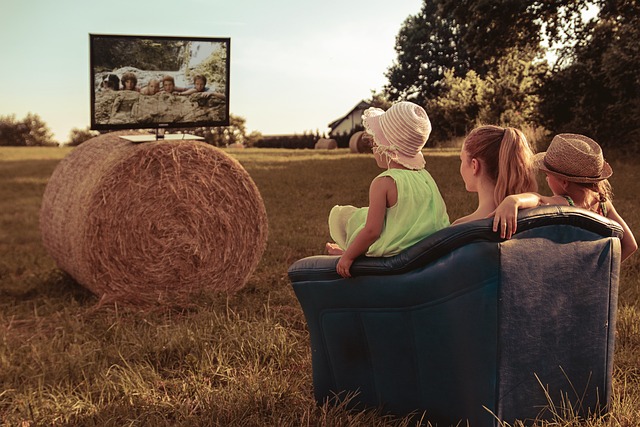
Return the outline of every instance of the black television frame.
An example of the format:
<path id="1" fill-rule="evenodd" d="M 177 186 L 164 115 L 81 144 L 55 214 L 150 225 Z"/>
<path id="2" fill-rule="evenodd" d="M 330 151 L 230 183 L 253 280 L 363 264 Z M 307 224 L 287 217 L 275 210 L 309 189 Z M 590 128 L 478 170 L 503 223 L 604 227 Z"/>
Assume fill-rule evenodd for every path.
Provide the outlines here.
<path id="1" fill-rule="evenodd" d="M 227 126 L 229 125 L 230 76 L 230 38 L 226 37 L 169 36 L 149 35 L 89 34 L 90 75 L 91 129 L 96 130 L 144 129 L 165 130 L 185 128 Z M 117 123 L 101 120 L 96 116 L 97 108 L 97 100 L 100 96 L 102 79 L 105 74 L 118 74 L 118 70 L 133 68 L 138 69 L 147 76 L 157 72 L 157 75 L 172 74 L 176 76 L 182 76 L 175 70 L 152 70 L 139 68 L 136 63 L 120 63 L 114 69 L 100 60 L 100 48 L 110 44 L 121 43 L 131 43 L 132 47 L 142 41 L 163 46 L 176 46 L 183 42 L 188 49 L 195 43 L 210 43 L 216 45 L 223 51 L 224 69 L 221 73 L 212 73 L 217 77 L 216 81 L 207 81 L 208 85 L 216 86 L 215 93 L 224 95 L 224 101 L 220 96 L 216 97 L 224 105 L 216 107 L 216 112 L 223 111 L 214 118 L 208 118 L 201 120 L 192 120 L 188 119 L 167 121 L 159 119 L 140 121 L 133 120 Z M 194 108 L 202 108 L 210 114 L 214 113 L 213 108 L 201 107 L 194 104 Z M 176 55 L 175 60 L 180 63 L 180 57 Z M 139 95 L 147 97 L 151 102 L 152 98 L 145 95 Z M 109 119 L 110 121 L 114 113 L 110 113 Z M 159 96 L 168 96 L 168 94 L 163 94 Z M 221 79 L 223 84 L 218 84 Z M 211 54 L 206 58 L 211 58 Z M 162 102 L 158 100 L 158 105 Z"/>

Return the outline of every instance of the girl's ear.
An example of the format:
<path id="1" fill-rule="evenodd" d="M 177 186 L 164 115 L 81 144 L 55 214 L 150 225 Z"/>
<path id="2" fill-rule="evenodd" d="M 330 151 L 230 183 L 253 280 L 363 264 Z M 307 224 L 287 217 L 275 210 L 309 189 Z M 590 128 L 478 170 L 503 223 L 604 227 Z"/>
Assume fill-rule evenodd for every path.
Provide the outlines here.
<path id="1" fill-rule="evenodd" d="M 480 174 L 481 166 L 481 164 L 478 159 L 474 158 L 472 158 L 471 161 L 471 165 L 474 177 Z"/>

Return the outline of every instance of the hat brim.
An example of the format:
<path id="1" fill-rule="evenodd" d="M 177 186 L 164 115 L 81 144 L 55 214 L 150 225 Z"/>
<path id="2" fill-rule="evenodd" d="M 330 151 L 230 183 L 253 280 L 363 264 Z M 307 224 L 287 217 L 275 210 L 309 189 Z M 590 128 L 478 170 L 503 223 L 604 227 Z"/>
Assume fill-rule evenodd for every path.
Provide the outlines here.
<path id="1" fill-rule="evenodd" d="M 380 123 L 380 116 L 385 113 L 379 109 L 371 108 L 364 112 L 363 124 L 367 133 L 373 136 L 374 146 L 382 147 L 386 155 L 392 160 L 409 169 L 416 170 L 424 168 L 426 163 L 421 150 L 414 156 L 406 156 L 395 148 L 388 140 L 385 136 Z"/>
<path id="2" fill-rule="evenodd" d="M 533 163 L 540 171 L 566 180 L 571 182 L 582 183 L 595 183 L 607 179 L 613 175 L 613 171 L 610 165 L 605 160 L 604 162 L 601 174 L 597 177 L 586 177 L 566 175 L 562 173 L 549 169 L 545 164 L 544 160 L 546 152 L 534 154 Z"/>

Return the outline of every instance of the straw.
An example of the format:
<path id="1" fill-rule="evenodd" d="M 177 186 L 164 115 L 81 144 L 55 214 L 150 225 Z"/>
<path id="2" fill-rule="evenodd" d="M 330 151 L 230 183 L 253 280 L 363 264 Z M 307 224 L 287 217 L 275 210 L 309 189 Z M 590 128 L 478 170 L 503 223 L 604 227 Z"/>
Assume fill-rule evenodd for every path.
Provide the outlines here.
<path id="1" fill-rule="evenodd" d="M 197 141 L 169 141 L 135 144 L 118 137 L 126 131 L 98 136 L 80 145 L 58 165 L 47 184 L 40 214 L 40 225 L 44 246 L 62 270 L 67 272 L 78 282 L 105 300 L 138 305 L 162 304 L 177 305 L 187 304 L 199 293 L 213 291 L 235 291 L 243 287 L 259 262 L 266 245 L 267 221 L 264 203 L 251 177 L 237 161 L 217 148 Z"/>

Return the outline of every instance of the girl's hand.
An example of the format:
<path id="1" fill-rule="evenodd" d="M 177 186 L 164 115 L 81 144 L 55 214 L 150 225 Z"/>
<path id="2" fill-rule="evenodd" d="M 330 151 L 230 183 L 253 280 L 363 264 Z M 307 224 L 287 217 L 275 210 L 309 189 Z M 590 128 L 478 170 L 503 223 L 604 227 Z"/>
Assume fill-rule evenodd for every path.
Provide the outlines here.
<path id="1" fill-rule="evenodd" d="M 493 226 L 493 231 L 499 233 L 501 238 L 506 239 L 510 239 L 517 229 L 517 224 L 518 204 L 516 198 L 512 196 L 508 196 L 503 201 L 489 216 L 494 215 Z"/>
<path id="2" fill-rule="evenodd" d="M 348 278 L 351 277 L 350 271 L 349 271 L 351 266 L 353 262 L 353 259 L 348 258 L 343 255 L 339 260 L 337 264 L 336 269 L 337 273 L 344 278 Z"/>

